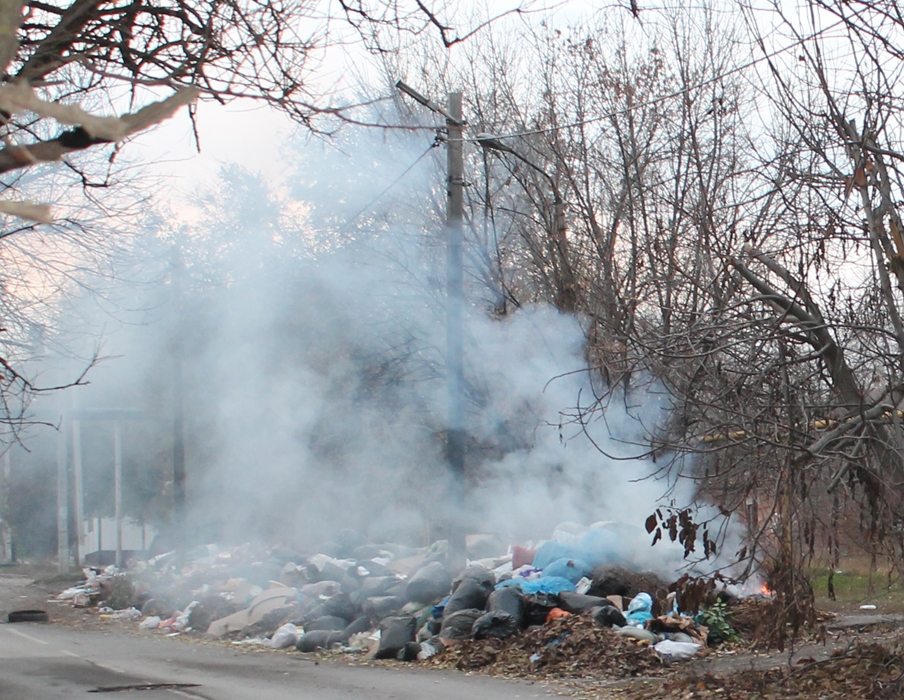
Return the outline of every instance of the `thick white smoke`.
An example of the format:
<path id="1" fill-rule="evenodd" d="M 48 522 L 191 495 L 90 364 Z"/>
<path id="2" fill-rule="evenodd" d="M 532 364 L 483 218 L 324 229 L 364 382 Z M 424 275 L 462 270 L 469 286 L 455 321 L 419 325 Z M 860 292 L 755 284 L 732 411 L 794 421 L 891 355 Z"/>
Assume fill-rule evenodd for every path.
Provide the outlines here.
<path id="1" fill-rule="evenodd" d="M 423 543 L 445 491 L 446 468 L 441 448 L 445 409 L 442 255 L 436 212 L 443 202 L 429 155 L 383 195 L 390 181 L 424 153 L 405 136 L 386 144 L 366 134 L 357 136 L 353 148 L 320 151 L 316 144 L 295 148 L 285 182 L 272 187 L 238 168 L 225 169 L 221 191 L 202 196 L 200 222 L 160 242 L 154 275 L 165 274 L 173 245 L 182 249 L 181 301 L 172 305 L 171 281 L 148 302 L 151 323 L 121 326 L 105 341 L 110 360 L 79 400 L 142 409 L 161 417 L 172 410 L 171 360 L 175 339 L 182 346 L 191 522 L 198 538 L 255 539 L 309 546 L 351 526 L 370 538 Z M 693 502 L 692 481 L 652 478 L 659 465 L 640 457 L 649 447 L 649 431 L 663 420 L 669 398 L 652 390 L 613 398 L 590 413 L 586 425 L 575 420 L 577 406 L 590 407 L 601 386 L 587 369 L 580 320 L 544 306 L 528 306 L 503 319 L 490 318 L 473 303 L 465 331 L 469 489 L 463 519 L 471 530 L 532 539 L 546 538 L 559 521 L 617 521 L 636 528 L 636 564 L 673 571 L 681 559 L 673 546 L 651 548 L 642 524 L 665 495 L 679 507 Z M 164 454 L 172 436 L 162 426 L 151 444 L 127 444 L 127 450 Z M 472 302 L 483 290 L 470 288 Z"/>

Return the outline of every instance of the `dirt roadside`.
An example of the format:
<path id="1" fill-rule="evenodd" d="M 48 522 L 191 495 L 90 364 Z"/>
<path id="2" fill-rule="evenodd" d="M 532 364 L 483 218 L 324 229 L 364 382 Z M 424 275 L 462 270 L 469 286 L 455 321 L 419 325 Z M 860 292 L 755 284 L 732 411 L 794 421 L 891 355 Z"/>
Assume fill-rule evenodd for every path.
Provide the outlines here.
<path id="1" fill-rule="evenodd" d="M 62 590 L 83 580 L 80 575 L 74 574 L 70 577 L 60 577 L 53 574 L 52 570 L 39 567 L 23 570 L 18 566 L 16 572 L 0 569 L 0 624 L 8 624 L 8 613 L 20 610 L 43 610 L 47 612 L 51 622 L 77 628 L 88 629 L 100 629 L 108 627 L 109 621 L 99 617 L 96 610 L 75 608 L 69 602 L 55 601 L 55 596 Z"/>

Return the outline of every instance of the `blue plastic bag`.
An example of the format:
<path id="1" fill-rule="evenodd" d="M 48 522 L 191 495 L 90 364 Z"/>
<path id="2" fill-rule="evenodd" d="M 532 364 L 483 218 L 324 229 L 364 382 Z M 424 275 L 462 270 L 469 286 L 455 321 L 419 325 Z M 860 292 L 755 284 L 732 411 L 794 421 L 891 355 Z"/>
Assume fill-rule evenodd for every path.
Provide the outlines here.
<path id="1" fill-rule="evenodd" d="M 551 577 L 557 577 L 566 579 L 576 584 L 586 575 L 590 572 L 591 568 L 586 562 L 579 559 L 567 559 L 563 558 L 553 562 L 543 569 L 542 577 L 546 578 Z"/>
<path id="2" fill-rule="evenodd" d="M 637 594 L 630 602 L 628 608 L 628 612 L 630 613 L 642 611 L 652 613 L 653 600 L 649 593 L 642 592 Z"/>
<path id="3" fill-rule="evenodd" d="M 563 592 L 575 592 L 575 585 L 567 579 L 559 577 L 545 577 L 532 580 L 527 580 L 515 578 L 507 580 L 497 584 L 496 589 L 513 586 L 518 586 L 525 595 L 529 595 L 537 593 L 557 594 Z"/>
<path id="4" fill-rule="evenodd" d="M 532 565 L 534 567 L 542 570 L 554 562 L 561 559 L 566 559 L 581 558 L 577 553 L 577 549 L 572 546 L 551 540 L 541 544 L 536 551 Z"/>
<path id="5" fill-rule="evenodd" d="M 653 601 L 651 596 L 647 593 L 643 592 L 637 594 L 630 602 L 628 608 L 628 613 L 626 617 L 627 624 L 636 627 L 644 627 L 646 621 L 653 618 L 652 611 Z"/>
<path id="6" fill-rule="evenodd" d="M 566 544 L 551 540 L 544 543 L 537 549 L 532 566 L 542 569 L 561 559 L 579 560 L 586 563 L 591 568 L 606 564 L 616 563 L 624 559 L 623 542 L 612 531 L 597 528 L 590 530 L 573 542 Z"/>

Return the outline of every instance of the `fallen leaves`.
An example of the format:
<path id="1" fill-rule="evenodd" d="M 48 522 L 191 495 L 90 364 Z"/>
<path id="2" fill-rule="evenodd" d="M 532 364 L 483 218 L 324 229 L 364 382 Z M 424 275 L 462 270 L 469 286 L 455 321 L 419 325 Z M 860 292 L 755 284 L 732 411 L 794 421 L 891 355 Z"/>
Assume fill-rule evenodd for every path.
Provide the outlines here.
<path id="1" fill-rule="evenodd" d="M 646 645 L 615 634 L 607 628 L 600 628 L 587 616 L 573 615 L 553 620 L 542 627 L 505 640 L 462 641 L 431 660 L 431 665 L 468 670 L 476 670 L 511 678 L 622 678 L 657 672 L 664 665 Z"/>

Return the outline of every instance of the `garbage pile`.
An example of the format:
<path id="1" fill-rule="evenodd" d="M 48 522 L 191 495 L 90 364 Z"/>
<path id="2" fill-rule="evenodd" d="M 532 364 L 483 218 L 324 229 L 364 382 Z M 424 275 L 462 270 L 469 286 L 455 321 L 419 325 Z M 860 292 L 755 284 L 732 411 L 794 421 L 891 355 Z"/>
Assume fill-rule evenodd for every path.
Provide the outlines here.
<path id="1" fill-rule="evenodd" d="M 75 608 L 87 608 L 97 604 L 104 595 L 112 592 L 112 583 L 117 568 L 113 567 L 110 571 L 99 571 L 88 568 L 84 569 L 85 580 L 76 586 L 68 588 L 56 596 L 58 601 L 70 601 Z"/>
<path id="2" fill-rule="evenodd" d="M 86 572 L 86 583 L 63 593 L 75 602 L 117 608 L 104 613 L 137 619 L 142 630 L 163 630 L 170 634 L 190 632 L 233 642 L 309 652 L 330 648 L 379 659 L 426 660 L 443 652 L 441 663 L 470 669 L 489 665 L 518 666 L 522 673 L 554 672 L 570 663 L 613 665 L 613 653 L 620 658 L 619 672 L 638 672 L 666 661 L 689 658 L 708 645 L 709 629 L 698 619 L 681 614 L 666 582 L 649 573 L 639 573 L 614 563 L 625 561 L 625 539 L 603 523 L 588 528 L 566 522 L 558 527 L 553 538 L 534 547 L 506 547 L 492 536 L 469 537 L 467 567 L 455 572 L 446 541 L 418 549 L 392 544 L 367 544 L 354 531 L 342 531 L 337 540 L 308 555 L 282 549 L 259 551 L 248 545 L 226 551 L 209 544 L 178 559 L 172 551 L 137 566 L 131 575 L 131 597 L 112 607 L 109 600 L 117 572 Z"/>
<path id="3" fill-rule="evenodd" d="M 114 564 L 101 569 L 85 568 L 83 571 L 85 578 L 80 584 L 66 589 L 59 594 L 56 599 L 62 602 L 71 602 L 72 606 L 78 608 L 88 608 L 96 606 L 103 609 L 112 611 L 129 606 L 134 594 L 131 579 Z"/>

